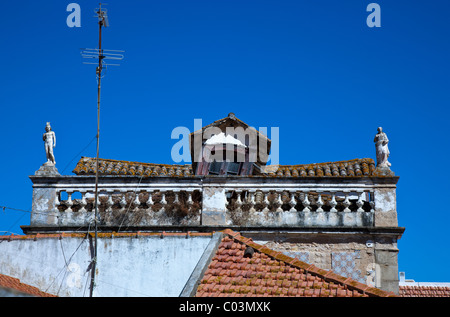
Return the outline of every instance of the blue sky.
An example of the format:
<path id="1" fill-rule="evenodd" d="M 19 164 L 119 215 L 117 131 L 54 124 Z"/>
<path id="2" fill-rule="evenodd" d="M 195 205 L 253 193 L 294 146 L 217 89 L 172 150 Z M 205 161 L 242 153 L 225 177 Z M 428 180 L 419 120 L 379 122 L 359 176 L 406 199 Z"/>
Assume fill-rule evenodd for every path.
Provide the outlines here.
<path id="1" fill-rule="evenodd" d="M 100 143 L 100 158 L 173 164 L 170 153 L 175 141 L 169 138 L 174 127 L 184 126 L 192 130 L 195 118 L 201 118 L 205 125 L 234 112 L 238 118 L 256 127 L 280 127 L 280 164 L 295 164 L 336 161 L 375 156 L 373 140 L 377 127 L 382 125 L 390 140 L 392 170 L 400 177 L 397 190 L 399 225 L 407 228 L 399 243 L 399 271 L 406 271 L 406 277 L 425 282 L 450 282 L 448 224 L 450 220 L 450 210 L 448 206 L 450 170 L 447 166 L 449 154 L 449 88 L 450 52 L 448 16 L 450 1 L 375 1 L 381 6 L 381 28 L 369 28 L 366 23 L 368 0 L 314 1 L 211 0 L 123 1 L 107 1 L 111 25 L 103 33 L 103 48 L 125 50 L 125 58 L 119 67 L 109 68 L 103 81 Z M 0 205 L 31 211 L 32 184 L 29 178 L 46 159 L 42 139 L 46 121 L 50 121 L 57 137 L 55 152 L 58 171 L 69 176 L 81 156 L 95 157 L 96 110 L 96 85 L 94 65 L 82 65 L 80 47 L 97 47 L 98 33 L 94 10 L 99 4 L 95 1 L 74 1 L 81 6 L 81 28 L 69 28 L 66 24 L 68 1 L 3 1 L 0 10 L 1 50 L 0 102 L 3 142 L 1 159 Z M 29 224 L 29 213 L 10 209 L 0 210 L 0 231 L 22 234 L 20 226 Z"/>

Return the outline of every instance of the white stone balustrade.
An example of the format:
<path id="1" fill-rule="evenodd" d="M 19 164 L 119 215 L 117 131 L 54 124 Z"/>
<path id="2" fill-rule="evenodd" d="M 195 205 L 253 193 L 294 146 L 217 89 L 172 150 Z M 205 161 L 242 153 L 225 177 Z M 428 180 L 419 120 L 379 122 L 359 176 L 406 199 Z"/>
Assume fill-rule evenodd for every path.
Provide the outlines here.
<path id="1" fill-rule="evenodd" d="M 339 179 L 325 178 L 316 180 L 245 177 L 188 177 L 182 178 L 160 177 L 142 178 L 131 176 L 115 177 L 100 177 L 98 192 L 98 212 L 100 226 L 169 226 L 262 227 L 300 227 L 340 226 L 359 227 L 396 226 L 395 186 L 397 179 L 388 179 L 354 178 L 344 182 Z M 94 214 L 94 178 L 90 176 L 69 176 L 47 177 L 32 176 L 33 186 L 33 208 L 30 226 L 51 226 L 68 227 L 92 225 Z"/>
<path id="2" fill-rule="evenodd" d="M 257 189 L 234 189 L 227 191 L 227 211 L 231 214 L 240 214 L 240 218 L 248 218 L 247 225 L 255 226 L 268 225 L 268 221 L 273 223 L 276 218 L 278 226 L 288 226 L 294 222 L 302 226 L 373 226 L 374 215 L 373 190 L 338 190 L 321 190 L 304 188 L 285 190 L 280 190 L 276 188 L 266 188 L 261 190 Z"/>

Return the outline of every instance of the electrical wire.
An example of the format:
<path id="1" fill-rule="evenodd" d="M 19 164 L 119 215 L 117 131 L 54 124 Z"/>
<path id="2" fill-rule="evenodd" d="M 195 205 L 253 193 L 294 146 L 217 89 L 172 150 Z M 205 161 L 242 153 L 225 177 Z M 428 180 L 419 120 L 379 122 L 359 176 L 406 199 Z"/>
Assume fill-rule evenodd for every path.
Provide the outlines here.
<path id="1" fill-rule="evenodd" d="M 130 200 L 130 202 L 126 211 L 124 215 L 123 216 L 121 223 L 118 229 L 118 233 L 119 232 L 122 226 L 124 221 L 125 221 L 126 216 L 128 213 L 131 207 L 133 200 Z M 137 190 L 138 188 L 141 183 L 142 179 L 144 175 L 143 173 L 140 178 L 137 186 L 136 187 L 134 191 L 135 197 L 134 197 L 136 200 Z M 151 195 L 151 191 L 149 194 Z M 126 198 L 126 195 L 125 196 Z M 127 227 L 128 229 L 128 226 Z"/>
<path id="2" fill-rule="evenodd" d="M 65 167 L 62 171 L 61 174 L 63 174 L 68 167 L 74 160 L 77 157 L 86 149 L 89 147 L 96 138 L 96 136 L 94 136 L 90 142 L 79 152 L 77 153 Z"/>

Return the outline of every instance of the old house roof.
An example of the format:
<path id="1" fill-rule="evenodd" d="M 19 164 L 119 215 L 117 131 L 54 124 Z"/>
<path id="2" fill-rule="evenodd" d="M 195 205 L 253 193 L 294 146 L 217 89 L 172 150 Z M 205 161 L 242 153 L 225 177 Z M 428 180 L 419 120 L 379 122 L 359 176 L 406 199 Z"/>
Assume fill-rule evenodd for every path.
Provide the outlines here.
<path id="1" fill-rule="evenodd" d="M 267 150 L 269 155 L 271 141 L 263 134 L 238 118 L 231 112 L 227 117 L 215 121 L 190 134 L 190 143 L 191 157 L 193 164 L 166 164 L 146 163 L 120 160 L 106 159 L 99 159 L 99 174 L 104 175 L 126 176 L 124 175 L 148 177 L 157 176 L 182 177 L 187 177 L 194 176 L 196 167 L 193 145 L 195 135 L 203 133 L 207 128 L 217 128 L 222 132 L 214 135 L 205 142 L 217 143 L 217 139 L 227 143 L 247 145 L 236 139 L 231 135 L 226 134 L 226 128 L 237 128 L 248 129 L 255 133 L 257 137 L 267 141 Z M 384 175 L 376 175 L 375 164 L 373 158 L 362 158 L 349 160 L 321 163 L 289 165 L 272 165 L 266 166 L 265 163 L 257 162 L 258 168 L 254 170 L 253 175 L 257 176 L 274 177 L 359 177 L 382 176 Z M 77 164 L 73 172 L 78 175 L 94 175 L 96 171 L 96 158 L 82 157 Z"/>
<path id="2" fill-rule="evenodd" d="M 217 248 L 212 253 L 210 259 L 205 263 L 204 272 L 200 277 L 193 295 L 199 297 L 209 297 L 230 296 L 234 297 L 249 296 L 259 296 L 270 297 L 274 296 L 325 297 L 392 297 L 396 295 L 392 292 L 387 292 L 339 275 L 329 270 L 325 270 L 286 255 L 254 242 L 249 238 L 243 237 L 240 233 L 228 229 L 221 231 L 222 235 Z M 166 232 L 104 232 L 98 233 L 99 238 L 128 237 L 158 237 L 171 236 L 185 239 L 190 236 L 213 236 L 212 232 Z M 399 297 L 450 297 L 450 287 L 432 286 L 400 286 Z M 19 279 L 0 274 L 0 287 L 14 290 L 34 296 L 55 297 L 54 295 L 44 292 L 35 287 L 21 283 Z M 0 236 L 0 240 L 22 240 L 55 239 L 85 237 L 86 233 L 78 232 L 74 233 L 56 233 Z"/>
<path id="3" fill-rule="evenodd" d="M 258 244 L 234 231 L 227 229 L 224 236 L 197 289 L 196 297 L 230 296 L 234 297 L 243 296 L 289 296 L 312 297 L 385 297 L 396 296 L 391 292 L 387 292 L 336 274 L 331 271 L 320 269 L 313 265 L 285 255 Z"/>
<path id="4" fill-rule="evenodd" d="M 450 287 L 446 286 L 432 286 L 434 285 L 426 286 L 409 286 L 403 285 L 405 286 L 399 285 L 399 295 L 403 297 L 450 297 Z"/>
<path id="5" fill-rule="evenodd" d="M 267 173 L 258 175 L 258 176 L 275 177 L 366 177 L 375 176 L 375 164 L 373 159 L 367 158 L 343 161 L 322 163 L 291 165 L 266 166 Z M 99 174 L 104 175 L 113 175 L 117 176 L 124 175 L 150 177 L 157 176 L 180 177 L 190 177 L 194 175 L 191 164 L 178 165 L 146 163 L 106 159 L 99 159 Z M 78 162 L 73 172 L 78 175 L 95 175 L 96 165 L 96 158 L 82 157 Z"/>
<path id="6" fill-rule="evenodd" d="M 182 165 L 178 165 L 158 164 L 134 162 L 120 160 L 104 159 L 99 159 L 99 174 L 104 175 L 123 176 L 128 175 L 133 176 L 133 175 L 146 177 L 161 176 L 171 176 L 175 177 L 192 176 L 193 174 L 192 169 L 190 164 Z M 96 158 L 82 157 L 78 162 L 73 172 L 78 175 L 95 175 L 96 169 Z"/>
<path id="7" fill-rule="evenodd" d="M 0 274 L 0 287 L 8 289 L 33 296 L 40 297 L 55 297 L 57 296 L 42 291 L 35 287 L 20 282 L 20 280 L 16 278 L 2 274 Z"/>

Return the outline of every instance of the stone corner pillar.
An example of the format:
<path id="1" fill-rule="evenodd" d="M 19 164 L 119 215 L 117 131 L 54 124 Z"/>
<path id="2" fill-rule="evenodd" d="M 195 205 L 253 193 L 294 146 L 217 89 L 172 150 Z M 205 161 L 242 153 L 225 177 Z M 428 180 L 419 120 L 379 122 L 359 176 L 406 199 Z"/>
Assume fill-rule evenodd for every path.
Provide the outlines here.
<path id="1" fill-rule="evenodd" d="M 376 188 L 374 191 L 374 223 L 375 227 L 397 227 L 398 225 L 397 213 L 396 202 L 396 188 Z"/>
<path id="2" fill-rule="evenodd" d="M 202 208 L 201 225 L 208 226 L 217 226 L 226 225 L 226 203 L 227 201 L 226 196 L 225 189 L 220 187 L 208 187 L 204 186 L 202 194 Z"/>
<path id="3" fill-rule="evenodd" d="M 51 180 L 55 177 L 60 176 L 55 166 L 43 164 L 37 172 L 36 170 L 35 175 L 29 177 L 33 183 L 32 208 L 30 222 L 30 226 L 53 225 L 58 224 L 58 217 L 59 213 L 57 209 L 57 205 L 59 202 L 56 188 Z"/>

